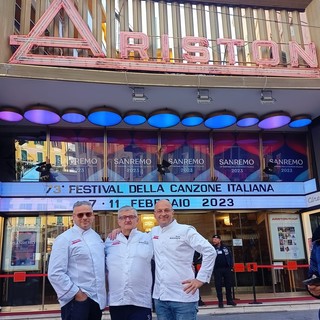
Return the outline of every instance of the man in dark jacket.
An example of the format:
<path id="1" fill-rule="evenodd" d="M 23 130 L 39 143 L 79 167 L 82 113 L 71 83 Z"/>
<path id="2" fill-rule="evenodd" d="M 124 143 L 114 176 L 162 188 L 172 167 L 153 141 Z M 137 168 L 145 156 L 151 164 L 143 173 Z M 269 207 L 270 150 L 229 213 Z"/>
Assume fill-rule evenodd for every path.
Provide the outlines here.
<path id="1" fill-rule="evenodd" d="M 314 232 L 312 236 L 312 248 L 310 260 L 310 264 L 308 274 L 309 277 L 320 277 L 320 225 Z M 320 299 L 320 285 L 308 285 L 307 288 L 310 294 L 315 297 L 319 299 Z M 319 320 L 320 320 L 320 308 L 318 316 Z"/>
<path id="2" fill-rule="evenodd" d="M 227 305 L 237 306 L 236 305 L 232 298 L 232 279 L 233 275 L 232 271 L 233 267 L 233 260 L 232 255 L 230 251 L 227 247 L 222 244 L 220 235 L 213 235 L 212 240 L 215 250 L 216 248 L 217 255 L 213 272 L 214 276 L 215 285 L 217 296 L 219 303 L 219 308 L 224 308 L 222 290 L 223 284 L 223 280 L 225 287 L 226 291 Z"/>

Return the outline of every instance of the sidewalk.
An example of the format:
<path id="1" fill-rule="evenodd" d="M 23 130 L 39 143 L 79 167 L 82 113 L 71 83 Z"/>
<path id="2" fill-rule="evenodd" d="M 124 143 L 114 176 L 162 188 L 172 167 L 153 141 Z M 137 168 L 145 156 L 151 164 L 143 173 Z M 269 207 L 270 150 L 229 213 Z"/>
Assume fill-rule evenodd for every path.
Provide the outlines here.
<path id="1" fill-rule="evenodd" d="M 305 293 L 278 293 L 276 294 L 261 294 L 257 295 L 256 303 L 254 303 L 252 295 L 246 294 L 237 295 L 236 299 L 237 305 L 236 307 L 224 305 L 226 306 L 223 308 L 218 308 L 217 301 L 210 300 L 211 297 L 207 296 L 202 297 L 206 305 L 199 308 L 199 315 L 211 315 L 251 313 L 277 311 L 288 311 L 303 310 L 320 309 L 320 300 L 316 299 Z M 44 311 L 35 311 L 35 307 L 32 305 L 33 311 L 30 306 L 28 307 L 11 307 L 13 308 L 4 307 L 0 313 L 0 318 L 3 320 L 33 320 L 37 319 L 60 320 L 60 315 L 58 309 L 58 305 L 51 306 L 50 306 Z M 108 311 L 104 311 L 102 320 L 111 320 Z M 152 319 L 156 320 L 156 315 L 154 314 Z"/>

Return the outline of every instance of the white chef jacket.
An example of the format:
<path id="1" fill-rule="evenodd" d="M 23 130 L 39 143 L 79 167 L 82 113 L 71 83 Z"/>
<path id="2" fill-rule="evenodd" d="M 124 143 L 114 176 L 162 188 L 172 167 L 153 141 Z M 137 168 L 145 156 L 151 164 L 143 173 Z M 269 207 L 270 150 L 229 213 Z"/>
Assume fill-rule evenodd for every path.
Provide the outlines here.
<path id="1" fill-rule="evenodd" d="M 165 301 L 188 302 L 194 302 L 199 300 L 199 290 L 194 294 L 188 294 L 183 291 L 184 287 L 182 281 L 190 279 L 194 279 L 195 275 L 193 267 L 193 261 L 194 251 L 197 251 L 203 255 L 202 264 L 196 278 L 204 283 L 210 281 L 216 257 L 216 251 L 210 243 L 196 231 L 194 227 L 188 225 L 178 224 L 175 219 L 170 225 L 162 228 L 159 226 L 152 228 L 151 233 L 154 250 L 155 262 L 156 266 L 155 271 L 155 284 L 153 294 L 153 298 Z"/>
<path id="2" fill-rule="evenodd" d="M 107 301 L 106 293 L 105 262 L 104 243 L 100 236 L 92 229 L 84 230 L 75 225 L 57 237 L 54 241 L 50 257 L 48 271 L 48 278 L 57 294 L 61 307 L 65 305 L 74 298 L 75 294 L 81 289 L 82 292 L 86 293 L 88 297 L 97 302 L 102 310 L 106 307 Z"/>
<path id="3" fill-rule="evenodd" d="M 108 300 L 110 306 L 133 305 L 142 307 L 151 308 L 152 304 L 152 283 L 151 260 L 153 256 L 153 248 L 150 234 L 141 232 L 134 228 L 130 233 L 128 240 L 122 233 L 118 234 L 115 240 L 107 239 L 105 243 L 106 257 L 106 263 L 108 279 Z"/>

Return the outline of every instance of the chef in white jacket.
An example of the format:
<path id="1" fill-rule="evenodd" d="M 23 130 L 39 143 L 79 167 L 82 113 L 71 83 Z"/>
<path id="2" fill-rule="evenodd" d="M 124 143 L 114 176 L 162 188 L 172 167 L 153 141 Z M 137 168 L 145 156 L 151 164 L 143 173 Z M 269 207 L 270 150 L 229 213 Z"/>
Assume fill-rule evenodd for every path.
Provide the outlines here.
<path id="1" fill-rule="evenodd" d="M 152 306 L 151 289 L 152 284 L 151 261 L 153 254 L 152 242 L 150 234 L 141 232 L 137 230 L 138 218 L 138 213 L 132 206 L 124 206 L 118 210 L 118 222 L 120 229 L 114 240 L 108 238 L 105 243 L 107 272 L 108 278 L 108 293 L 109 309 L 112 320 L 148 320 L 152 319 L 151 306 Z"/>
<path id="2" fill-rule="evenodd" d="M 155 204 L 154 214 L 159 226 L 152 228 L 151 233 L 154 250 L 155 264 L 155 282 L 153 296 L 158 320 L 195 320 L 197 316 L 199 293 L 198 289 L 205 283 L 210 281 L 216 257 L 216 251 L 206 238 L 201 236 L 192 226 L 180 224 L 173 218 L 174 212 L 171 203 L 167 200 L 160 200 Z M 194 253 L 196 251 L 202 254 L 202 265 L 196 277 L 192 266 Z"/>
<path id="3" fill-rule="evenodd" d="M 101 320 L 102 316 L 102 311 L 106 306 L 107 302 L 106 291 L 105 262 L 104 243 L 100 236 L 91 228 L 94 221 L 94 216 L 91 203 L 87 201 L 77 201 L 73 207 L 73 218 L 74 226 L 61 234 L 55 239 L 50 257 L 48 271 L 48 278 L 57 294 L 61 309 L 61 314 L 62 320 L 69 320 L 73 319 L 82 320 Z"/>

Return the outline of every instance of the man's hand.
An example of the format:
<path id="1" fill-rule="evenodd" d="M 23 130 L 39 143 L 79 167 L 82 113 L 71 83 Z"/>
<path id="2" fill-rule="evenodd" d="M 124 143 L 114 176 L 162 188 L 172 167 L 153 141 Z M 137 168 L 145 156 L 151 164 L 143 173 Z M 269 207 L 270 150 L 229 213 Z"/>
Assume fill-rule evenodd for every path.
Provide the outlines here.
<path id="1" fill-rule="evenodd" d="M 185 285 L 184 290 L 188 295 L 190 293 L 193 294 L 199 289 L 203 284 L 204 283 L 196 279 L 189 279 L 191 280 L 186 280 L 181 283 L 184 285 Z"/>
<path id="2" fill-rule="evenodd" d="M 88 296 L 83 292 L 82 292 L 80 288 L 79 290 L 75 296 L 74 297 L 75 300 L 78 301 L 83 301 L 87 300 Z"/>
<path id="3" fill-rule="evenodd" d="M 119 228 L 115 229 L 113 229 L 108 235 L 107 237 L 111 239 L 111 240 L 115 240 L 118 234 L 121 233 L 121 229 Z"/>
<path id="4" fill-rule="evenodd" d="M 320 284 L 319 286 L 317 285 L 308 285 L 308 289 L 311 294 L 317 297 L 318 296 L 320 296 Z"/>

